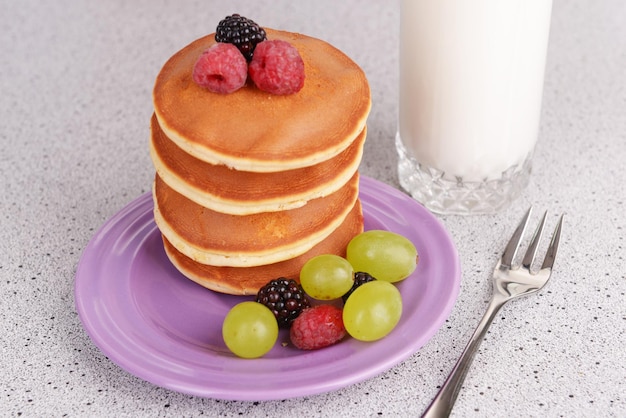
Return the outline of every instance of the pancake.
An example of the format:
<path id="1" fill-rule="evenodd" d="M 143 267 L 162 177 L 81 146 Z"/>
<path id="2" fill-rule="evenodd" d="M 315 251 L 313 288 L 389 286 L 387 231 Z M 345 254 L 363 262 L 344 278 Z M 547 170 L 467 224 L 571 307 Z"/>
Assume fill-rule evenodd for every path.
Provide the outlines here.
<path id="1" fill-rule="evenodd" d="M 359 176 L 356 172 L 349 182 L 337 191 L 325 197 L 312 200 L 302 207 L 285 211 L 269 212 L 241 216 L 216 212 L 199 205 L 172 189 L 157 175 L 154 182 L 155 221 L 161 231 L 177 250 L 199 263 L 220 266 L 249 267 L 278 262 L 301 255 L 332 233 L 344 220 L 353 207 L 358 197 L 358 186 Z"/>
<path id="2" fill-rule="evenodd" d="M 259 288 L 271 280 L 280 277 L 288 277 L 299 281 L 299 272 L 306 261 L 315 256 L 323 254 L 336 254 L 345 257 L 345 251 L 348 243 L 354 236 L 363 231 L 363 219 L 360 201 L 358 200 L 342 224 L 325 239 L 300 256 L 274 264 L 252 267 L 218 267 L 201 264 L 194 261 L 178 251 L 167 239 L 163 237 L 165 251 L 168 257 L 176 268 L 188 278 L 204 287 L 218 292 L 239 295 L 253 295 L 257 293 Z"/>
<path id="3" fill-rule="evenodd" d="M 224 165 L 209 164 L 193 157 L 185 152 L 168 139 L 160 128 L 154 115 L 151 121 L 151 135 L 150 150 L 152 159 L 159 177 L 172 188 L 198 204 L 218 212 L 240 215 L 291 209 L 300 207 L 310 200 L 331 194 L 347 183 L 357 170 L 361 160 L 366 133 L 365 128 L 347 149 L 331 159 L 313 166 L 272 173 L 255 173 L 231 169 Z"/>
<path id="4" fill-rule="evenodd" d="M 249 79 L 245 86 L 233 93 L 224 95 L 211 92 L 195 84 L 192 79 L 192 69 L 199 55 L 215 43 L 213 34 L 196 40 L 172 56 L 163 67 L 157 77 L 153 91 L 153 102 L 156 117 L 163 132 L 184 151 L 196 158 L 215 165 L 222 164 L 241 171 L 262 172 L 282 171 L 315 165 L 336 156 L 348 147 L 363 130 L 371 107 L 370 87 L 361 68 L 343 53 L 326 42 L 300 34 L 274 30 L 265 28 L 269 40 L 281 39 L 289 42 L 298 49 L 305 66 L 305 85 L 298 93 L 282 96 L 273 95 L 259 90 Z"/>

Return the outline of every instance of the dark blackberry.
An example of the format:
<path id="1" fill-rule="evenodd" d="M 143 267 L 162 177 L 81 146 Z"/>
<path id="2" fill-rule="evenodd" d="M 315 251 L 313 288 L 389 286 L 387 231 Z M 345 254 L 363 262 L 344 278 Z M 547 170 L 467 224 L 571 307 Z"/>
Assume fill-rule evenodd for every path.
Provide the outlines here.
<path id="1" fill-rule="evenodd" d="M 256 297 L 256 301 L 265 305 L 275 314 L 279 327 L 288 328 L 304 309 L 310 307 L 310 303 L 300 285 L 295 280 L 282 277 L 277 279 L 272 280 L 260 289 Z"/>
<path id="2" fill-rule="evenodd" d="M 355 272 L 354 277 L 354 283 L 351 289 L 345 294 L 342 297 L 344 304 L 348 298 L 357 288 L 363 284 L 376 280 L 376 278 L 365 272 Z"/>
<path id="3" fill-rule="evenodd" d="M 238 14 L 233 14 L 220 21 L 216 29 L 215 38 L 216 42 L 233 43 L 240 51 L 249 63 L 252 59 L 254 50 L 257 44 L 267 39 L 265 30 L 253 21 Z"/>

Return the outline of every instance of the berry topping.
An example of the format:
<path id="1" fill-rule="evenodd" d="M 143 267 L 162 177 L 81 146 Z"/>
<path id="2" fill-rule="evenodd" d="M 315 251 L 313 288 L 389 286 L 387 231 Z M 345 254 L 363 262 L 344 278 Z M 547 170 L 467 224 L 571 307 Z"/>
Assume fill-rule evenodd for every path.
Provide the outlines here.
<path id="1" fill-rule="evenodd" d="M 192 77 L 195 83 L 216 93 L 226 94 L 234 92 L 240 88 L 245 84 L 247 77 L 247 62 L 243 56 L 236 47 L 230 44 L 222 43 L 217 43 L 202 53 L 194 65 Z"/>
<path id="2" fill-rule="evenodd" d="M 342 310 L 332 305 L 318 305 L 311 308 L 305 309 L 292 324 L 290 331 L 290 337 L 291 341 L 298 349 L 311 350 L 322 348 L 333 344 L 339 341 L 345 336 L 346 332 L 342 318 Z"/>
<path id="3" fill-rule="evenodd" d="M 257 23 L 238 14 L 233 14 L 220 21 L 216 29 L 215 40 L 219 42 L 234 44 L 241 52 L 248 62 L 252 60 L 254 51 L 257 44 L 267 39 L 265 31 Z"/>
<path id="4" fill-rule="evenodd" d="M 305 78 L 304 67 L 304 63 L 296 48 L 288 42 L 280 40 L 268 40 L 258 44 L 255 50 L 254 56 L 249 65 L 249 73 L 251 78 L 258 88 L 263 91 L 278 95 L 286 95 L 298 92 L 303 87 Z"/>
<path id="5" fill-rule="evenodd" d="M 257 294 L 256 301 L 266 306 L 272 311 L 276 318 L 280 327 L 285 328 L 289 327 L 292 323 L 301 313 L 306 308 L 310 307 L 309 301 L 306 297 L 300 285 L 293 279 L 280 278 L 271 281 L 261 288 Z"/>
<path id="6" fill-rule="evenodd" d="M 351 289 L 345 294 L 342 297 L 344 304 L 348 298 L 357 288 L 363 284 L 376 280 L 376 278 L 365 272 L 356 272 L 354 275 L 354 282 Z"/>

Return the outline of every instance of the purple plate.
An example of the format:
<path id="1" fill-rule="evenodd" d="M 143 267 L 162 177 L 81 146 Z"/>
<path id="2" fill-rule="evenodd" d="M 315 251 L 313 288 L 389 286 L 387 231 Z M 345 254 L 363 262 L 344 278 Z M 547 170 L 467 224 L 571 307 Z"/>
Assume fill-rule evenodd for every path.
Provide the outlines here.
<path id="1" fill-rule="evenodd" d="M 447 232 L 433 215 L 405 194 L 378 181 L 362 176 L 360 186 L 366 229 L 383 229 L 403 234 L 414 243 L 421 259 L 413 275 L 398 284 L 404 303 L 403 315 L 397 327 L 384 339 L 368 343 L 349 338 L 331 347 L 309 352 L 282 345 L 289 333 L 282 331 L 274 348 L 262 358 L 251 360 L 237 358 L 228 351 L 221 337 L 221 324 L 229 308 L 245 298 L 214 293 L 183 277 L 170 263 L 164 252 L 160 234 L 153 220 L 151 195 L 146 193 L 128 205 L 103 225 L 87 246 L 78 265 L 75 282 L 75 304 L 84 327 L 92 340 L 113 362 L 134 375 L 156 385 L 187 394 L 228 400 L 260 400 L 283 399 L 332 391 L 380 374 L 412 355 L 434 335 L 448 316 L 456 300 L 460 285 L 460 266 L 458 254 Z"/>

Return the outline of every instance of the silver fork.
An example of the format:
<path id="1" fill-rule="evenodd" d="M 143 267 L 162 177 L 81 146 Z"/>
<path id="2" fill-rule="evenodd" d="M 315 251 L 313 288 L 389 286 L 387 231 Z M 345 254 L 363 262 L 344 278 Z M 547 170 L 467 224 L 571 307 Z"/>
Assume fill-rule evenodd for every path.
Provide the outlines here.
<path id="1" fill-rule="evenodd" d="M 531 206 L 513 234 L 493 272 L 493 286 L 492 295 L 486 311 L 483 317 L 459 359 L 442 387 L 422 416 L 423 418 L 444 417 L 449 416 L 459 392 L 479 346 L 496 314 L 505 303 L 515 298 L 535 292 L 542 288 L 549 280 L 559 244 L 563 219 L 561 215 L 554 232 L 541 267 L 538 271 L 532 269 L 538 247 L 544 229 L 547 212 L 544 214 L 531 240 L 521 265 L 515 264 L 516 255 L 521 243 L 532 210 Z"/>

